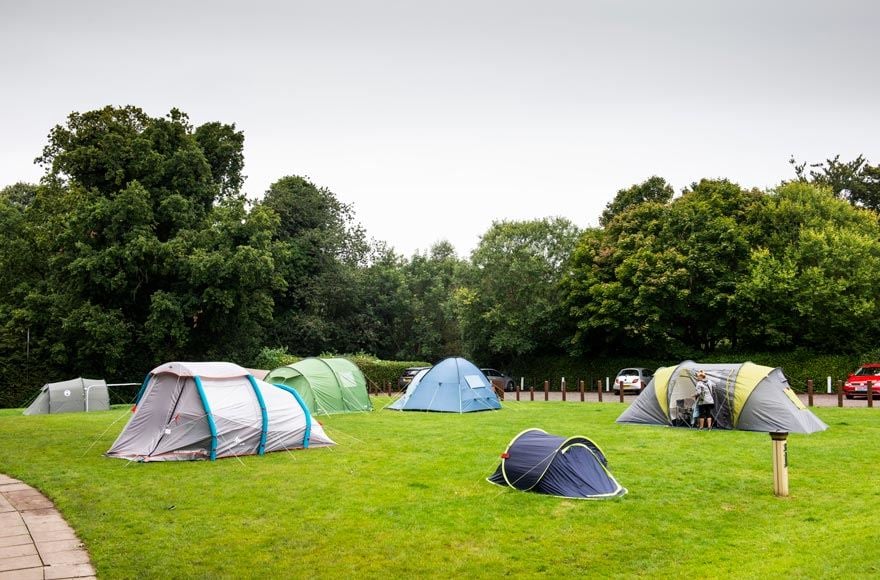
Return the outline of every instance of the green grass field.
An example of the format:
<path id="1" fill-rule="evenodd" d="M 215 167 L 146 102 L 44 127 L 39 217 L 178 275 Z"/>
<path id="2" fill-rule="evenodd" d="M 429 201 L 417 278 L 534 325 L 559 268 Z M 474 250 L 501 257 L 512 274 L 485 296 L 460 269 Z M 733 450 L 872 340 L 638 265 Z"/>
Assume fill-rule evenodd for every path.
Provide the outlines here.
<path id="1" fill-rule="evenodd" d="M 717 431 L 705 432 L 614 424 L 622 404 L 508 402 L 501 412 L 458 415 L 382 411 L 321 419 L 337 447 L 204 462 L 140 464 L 102 457 L 130 416 L 127 407 L 99 413 L 25 417 L 13 410 L 0 411 L 0 471 L 37 487 L 54 501 L 87 546 L 101 578 L 164 577 L 498 577 L 678 577 L 795 578 L 880 576 L 880 553 L 876 539 L 880 522 L 880 414 L 877 410 L 824 408 L 815 411 L 831 427 L 826 433 L 789 437 L 791 498 L 775 498 L 772 492 L 771 442 L 767 434 Z M 486 482 L 511 437 L 531 426 L 559 435 L 587 435 L 606 451 L 610 469 L 630 494 L 612 501 L 566 500 L 500 488 Z M 388 399 L 374 400 L 379 409 Z"/>

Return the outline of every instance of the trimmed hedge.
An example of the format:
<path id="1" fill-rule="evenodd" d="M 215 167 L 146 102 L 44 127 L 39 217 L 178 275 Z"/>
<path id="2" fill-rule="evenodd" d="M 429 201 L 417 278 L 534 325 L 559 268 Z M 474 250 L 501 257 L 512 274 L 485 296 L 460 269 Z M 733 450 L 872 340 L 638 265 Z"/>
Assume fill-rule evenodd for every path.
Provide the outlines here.
<path id="1" fill-rule="evenodd" d="M 378 390 L 384 390 L 386 382 L 390 383 L 393 391 L 398 391 L 397 381 L 405 369 L 411 367 L 428 367 L 433 365 L 423 361 L 390 361 L 382 360 L 366 355 L 360 354 L 346 357 L 356 364 L 364 374 L 368 382 L 368 389 L 372 392 Z"/>
<path id="2" fill-rule="evenodd" d="M 391 383 L 393 392 L 397 390 L 397 380 L 406 368 L 422 366 L 431 366 L 431 364 L 423 361 L 386 361 L 366 354 L 344 355 L 325 353 L 319 355 L 324 358 L 340 357 L 350 359 L 363 373 L 367 380 L 367 384 L 369 392 L 384 391 L 386 383 Z M 254 366 L 261 369 L 272 370 L 279 367 L 289 365 L 305 358 L 289 354 L 285 348 L 276 349 L 264 348 L 254 361 Z"/>
<path id="3" fill-rule="evenodd" d="M 525 388 L 543 389 L 543 380 L 550 380 L 552 390 L 559 390 L 561 377 L 566 377 L 568 390 L 574 391 L 578 389 L 577 380 L 585 380 L 593 391 L 596 379 L 614 378 L 619 369 L 626 367 L 640 367 L 655 368 L 678 364 L 681 360 L 631 357 L 579 358 L 560 356 L 545 356 L 519 360 L 505 370 L 519 384 L 520 377 L 525 378 Z M 694 358 L 699 362 L 741 362 L 749 360 L 757 364 L 782 368 L 796 391 L 805 392 L 807 378 L 813 378 L 816 392 L 825 392 L 827 376 L 831 376 L 834 382 L 844 379 L 862 363 L 880 361 L 880 350 L 860 355 L 829 355 L 800 351 L 769 353 L 715 353 Z M 322 354 L 323 357 L 342 356 L 351 360 L 358 366 L 367 378 L 370 391 L 383 390 L 388 381 L 396 392 L 396 382 L 405 368 L 417 366 L 432 366 L 426 361 L 385 361 L 365 354 L 347 355 Z M 18 382 L 10 380 L 5 384 L 0 379 L 0 407 L 21 407 L 38 394 L 39 386 L 24 386 Z M 270 370 L 293 363 L 305 357 L 289 354 L 285 348 L 264 348 L 252 363 L 252 367 Z M 113 403 L 126 402 L 132 394 L 125 391 L 113 391 Z M 10 373 L 4 378 L 8 379 L 15 374 Z"/>
<path id="4" fill-rule="evenodd" d="M 577 380 L 585 380 L 590 390 L 595 390 L 595 379 L 614 378 L 619 370 L 626 367 L 643 367 L 655 369 L 664 366 L 675 366 L 681 359 L 640 358 L 636 357 L 574 358 L 563 356 L 545 356 L 541 357 L 524 358 L 505 370 L 519 386 L 521 376 L 526 389 L 533 387 L 538 391 L 542 390 L 544 380 L 550 381 L 550 390 L 560 390 L 560 377 L 566 377 L 568 391 L 578 390 Z M 826 377 L 831 376 L 833 381 L 844 379 L 863 362 L 880 361 L 880 352 L 874 352 L 863 355 L 828 355 L 799 350 L 790 352 L 714 353 L 693 358 L 698 362 L 713 363 L 750 361 L 762 365 L 782 368 L 795 391 L 805 392 L 807 379 L 813 378 L 816 392 L 824 392 L 826 387 Z M 416 366 L 432 366 L 425 361 L 385 361 L 365 354 L 347 355 L 322 354 L 323 357 L 342 356 L 353 361 L 367 377 L 370 391 L 383 390 L 388 381 L 396 391 L 396 381 L 405 368 Z M 254 363 L 257 367 L 269 370 L 295 362 L 303 358 L 289 354 L 285 349 L 271 349 L 265 348 Z"/>
<path id="5" fill-rule="evenodd" d="M 682 361 L 650 358 L 628 357 L 611 357 L 595 359 L 556 356 L 552 357 L 538 357 L 519 361 L 507 372 L 519 383 L 520 376 L 525 379 L 525 388 L 533 387 L 537 390 L 543 389 L 543 381 L 550 380 L 552 390 L 560 390 L 560 377 L 566 377 L 568 391 L 578 390 L 577 379 L 586 380 L 591 388 L 595 390 L 595 380 L 601 378 L 604 384 L 605 377 L 613 379 L 622 367 L 643 367 L 655 369 L 664 366 L 673 366 Z M 750 361 L 757 364 L 774 367 L 781 367 L 795 391 L 806 392 L 806 379 L 813 378 L 816 392 L 824 392 L 826 388 L 826 377 L 831 376 L 833 381 L 843 380 L 862 363 L 880 360 L 877 356 L 839 355 L 816 354 L 804 351 L 794 351 L 785 353 L 712 353 L 693 360 L 704 363 L 741 362 Z"/>

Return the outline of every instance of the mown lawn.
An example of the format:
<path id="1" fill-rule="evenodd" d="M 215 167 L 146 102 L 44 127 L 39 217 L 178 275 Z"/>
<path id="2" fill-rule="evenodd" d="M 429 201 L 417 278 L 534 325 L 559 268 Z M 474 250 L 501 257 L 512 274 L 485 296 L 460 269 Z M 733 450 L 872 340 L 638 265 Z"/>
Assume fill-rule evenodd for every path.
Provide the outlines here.
<path id="1" fill-rule="evenodd" d="M 620 403 L 509 402 L 501 412 L 454 415 L 383 411 L 321 419 L 338 447 L 207 462 L 138 464 L 102 457 L 130 416 L 127 407 L 99 413 L 25 417 L 12 410 L 0 411 L 0 471 L 33 485 L 53 499 L 89 549 L 100 576 L 107 578 L 206 577 L 552 577 L 863 577 L 880 575 L 880 551 L 875 540 L 880 524 L 880 411 L 865 409 L 816 409 L 831 428 L 822 434 L 790 437 L 789 449 L 791 498 L 773 497 L 770 438 L 765 434 L 715 431 L 705 432 L 614 424 L 623 407 Z M 486 483 L 511 437 L 532 426 L 560 435 L 586 434 L 605 450 L 613 473 L 630 494 L 612 502 L 564 500 L 505 489 Z"/>

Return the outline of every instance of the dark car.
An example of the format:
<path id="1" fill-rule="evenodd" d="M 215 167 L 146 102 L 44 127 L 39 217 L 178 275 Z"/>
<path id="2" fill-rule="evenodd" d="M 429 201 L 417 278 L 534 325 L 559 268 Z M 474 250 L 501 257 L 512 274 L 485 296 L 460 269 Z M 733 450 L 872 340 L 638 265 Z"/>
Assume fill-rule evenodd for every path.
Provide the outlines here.
<path id="1" fill-rule="evenodd" d="M 416 374 L 423 370 L 431 367 L 409 367 L 404 370 L 402 374 L 399 378 L 397 382 L 398 390 L 402 390 L 406 389 Z"/>
<path id="2" fill-rule="evenodd" d="M 513 378 L 504 374 L 497 370 L 489 368 L 481 368 L 481 370 L 489 381 L 496 387 L 505 391 L 512 392 L 515 388 L 515 384 Z"/>
<path id="3" fill-rule="evenodd" d="M 614 380 L 613 389 L 614 394 L 619 394 L 621 389 L 625 392 L 630 392 L 640 393 L 647 385 L 653 377 L 653 370 L 639 367 L 621 369 Z"/>
<path id="4" fill-rule="evenodd" d="M 880 363 L 868 363 L 863 365 L 849 376 L 843 386 L 843 390 L 847 399 L 852 399 L 857 396 L 867 398 L 868 384 L 870 381 L 874 398 L 880 397 Z"/>

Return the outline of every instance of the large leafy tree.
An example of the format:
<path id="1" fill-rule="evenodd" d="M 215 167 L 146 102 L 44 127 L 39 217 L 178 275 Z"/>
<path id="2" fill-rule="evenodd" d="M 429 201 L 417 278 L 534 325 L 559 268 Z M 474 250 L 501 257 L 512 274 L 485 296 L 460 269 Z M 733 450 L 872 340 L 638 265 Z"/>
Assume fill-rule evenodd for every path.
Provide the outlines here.
<path id="1" fill-rule="evenodd" d="M 242 135 L 231 126 L 214 123 L 194 129 L 183 112 L 172 110 L 166 117 L 155 118 L 130 105 L 70 114 L 66 123 L 53 128 L 39 161 L 46 169 L 46 176 L 27 212 L 36 251 L 45 265 L 45 276 L 34 282 L 18 304 L 18 324 L 30 326 L 42 360 L 65 372 L 136 375 L 168 357 L 233 357 L 241 361 L 259 346 L 257 330 L 271 318 L 273 290 L 281 283 L 274 271 L 272 230 L 278 223 L 273 213 L 259 209 L 249 212 L 240 191 Z"/>
<path id="2" fill-rule="evenodd" d="M 31 229 L 28 222 L 28 213 L 35 197 L 38 187 L 32 184 L 18 183 L 0 190 L 0 351 L 0 382 L 7 383 L 7 389 L 0 389 L 0 407 L 21 404 L 18 386 L 29 385 L 30 373 L 30 329 L 22 306 L 25 298 L 35 282 L 41 279 L 45 273 L 45 264 L 36 253 Z"/>
<path id="3" fill-rule="evenodd" d="M 877 214 L 856 208 L 833 197 L 831 190 L 804 183 L 789 183 L 768 194 L 759 216 L 759 226 L 764 235 L 761 244 L 753 248 L 748 270 L 738 285 L 735 298 L 743 320 L 751 321 L 742 327 L 742 337 L 747 346 L 754 348 L 788 348 L 794 345 L 822 351 L 844 351 L 863 352 L 875 346 L 880 324 L 880 289 L 877 284 L 877 273 L 880 269 L 880 238 Z"/>
<path id="4" fill-rule="evenodd" d="M 736 311 L 731 305 L 738 277 L 746 269 L 752 239 L 756 234 L 752 224 L 752 209 L 760 200 L 760 193 L 746 190 L 725 180 L 704 180 L 693 185 L 673 202 L 645 201 L 634 205 L 613 217 L 603 231 L 588 232 L 580 240 L 570 269 L 563 282 L 566 303 L 577 327 L 573 342 L 574 350 L 615 348 L 633 351 L 649 348 L 665 351 L 685 349 L 713 350 L 722 340 L 736 341 L 738 320 Z"/>
<path id="5" fill-rule="evenodd" d="M 396 356 L 406 359 L 434 361 L 462 353 L 461 332 L 453 297 L 468 274 L 469 266 L 468 262 L 458 257 L 453 246 L 446 240 L 434 244 L 428 252 L 416 253 L 401 269 L 409 298 L 409 307 L 406 325 L 400 328 L 402 347 Z"/>
<path id="6" fill-rule="evenodd" d="M 642 203 L 649 202 L 664 204 L 670 201 L 674 194 L 674 190 L 662 177 L 653 176 L 644 182 L 618 191 L 614 199 L 608 203 L 599 220 L 601 226 L 607 226 L 614 217 Z"/>
<path id="7" fill-rule="evenodd" d="M 558 351 L 569 333 L 568 320 L 562 302 L 559 284 L 580 231 L 572 222 L 563 218 L 547 218 L 539 220 L 495 222 L 483 237 L 471 257 L 471 266 L 466 283 L 456 290 L 455 297 L 465 348 L 478 360 L 505 365 L 518 356 Z"/>
<path id="8" fill-rule="evenodd" d="M 812 183 L 830 189 L 835 196 L 848 200 L 855 205 L 876 211 L 880 211 L 880 164 L 872 166 L 864 156 L 860 155 L 850 161 L 843 161 L 837 155 L 822 162 L 809 164 L 805 162 L 799 163 L 792 158 L 790 162 L 794 168 L 798 181 Z"/>
<path id="9" fill-rule="evenodd" d="M 355 222 L 351 207 L 339 201 L 332 191 L 317 186 L 307 179 L 299 176 L 287 176 L 271 184 L 260 205 L 278 215 L 279 223 L 275 238 L 278 243 L 276 258 L 279 273 L 287 283 L 286 290 L 277 298 L 271 336 L 275 343 L 297 353 L 316 355 L 328 350 L 354 352 L 376 342 L 369 337 L 369 325 L 362 302 L 363 274 L 359 269 L 367 263 L 370 249 L 362 228 Z"/>

